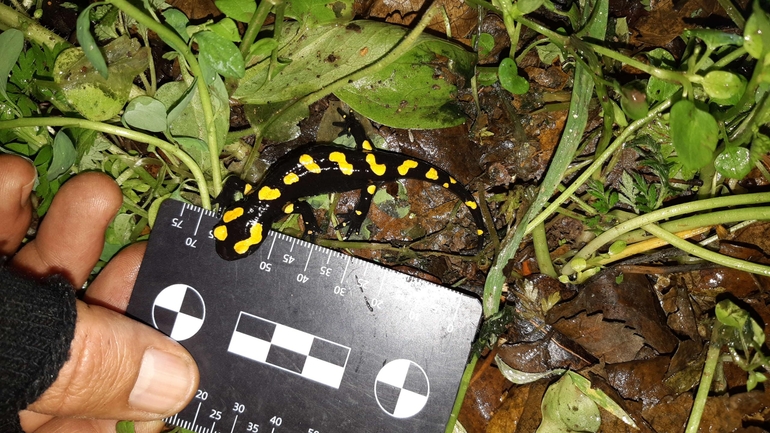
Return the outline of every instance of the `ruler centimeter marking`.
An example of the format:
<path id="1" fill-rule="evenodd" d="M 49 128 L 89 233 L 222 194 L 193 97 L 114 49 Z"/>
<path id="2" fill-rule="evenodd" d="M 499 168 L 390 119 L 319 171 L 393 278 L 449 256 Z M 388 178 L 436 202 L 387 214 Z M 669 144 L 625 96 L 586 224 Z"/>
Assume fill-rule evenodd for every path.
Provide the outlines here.
<path id="1" fill-rule="evenodd" d="M 218 217 L 212 212 L 168 199 L 160 208 L 127 313 L 175 338 L 190 351 L 198 364 L 202 380 L 195 398 L 183 411 L 164 421 L 199 433 L 254 432 L 346 433 L 350 432 L 443 433 L 481 315 L 479 299 L 308 242 L 271 231 L 272 240 L 251 256 L 235 262 L 222 261 L 215 253 L 212 229 Z"/>

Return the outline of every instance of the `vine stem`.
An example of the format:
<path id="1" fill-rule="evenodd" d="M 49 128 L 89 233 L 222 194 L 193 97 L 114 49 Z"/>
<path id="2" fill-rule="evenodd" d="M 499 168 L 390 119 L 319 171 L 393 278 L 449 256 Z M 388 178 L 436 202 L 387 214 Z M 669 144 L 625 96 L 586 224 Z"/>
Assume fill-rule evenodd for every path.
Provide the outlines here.
<path id="1" fill-rule="evenodd" d="M 738 270 L 749 272 L 766 276 L 770 276 L 770 266 L 760 264 L 738 259 L 720 254 L 684 240 L 654 224 L 643 225 L 642 228 L 657 237 L 667 242 L 673 246 L 694 256 L 699 257 L 705 260 Z"/>
<path id="2" fill-rule="evenodd" d="M 185 42 L 173 31 L 156 21 L 126 0 L 107 0 L 112 4 L 144 26 L 152 30 L 173 49 L 181 53 L 187 63 L 193 75 L 197 77 L 196 86 L 200 99 L 207 131 L 207 144 L 211 161 L 212 187 L 214 195 L 218 195 L 222 187 L 222 178 L 219 161 L 219 148 L 210 93 L 199 64 L 196 58 Z M 205 208 L 210 210 L 209 192 L 205 182 L 199 185 L 202 203 L 209 203 Z M 203 195 L 207 196 L 204 201 Z"/>
<path id="3" fill-rule="evenodd" d="M 93 130 L 126 138 L 158 147 L 165 152 L 178 158 L 189 169 L 201 190 L 207 189 L 207 182 L 201 170 L 195 161 L 186 153 L 174 145 L 151 135 L 105 123 L 76 118 L 60 117 L 40 117 L 38 118 L 23 118 L 8 120 L 0 120 L 0 129 L 41 126 L 46 127 L 75 127 Z M 204 208 L 211 209 L 210 195 L 201 193 L 201 203 Z"/>
<path id="4" fill-rule="evenodd" d="M 638 228 L 645 228 L 649 224 L 676 216 L 706 210 L 731 206 L 752 205 L 770 202 L 770 193 L 764 193 L 744 194 L 742 195 L 705 199 L 664 208 L 645 214 L 624 222 L 610 229 L 598 236 L 579 251 L 575 257 L 586 259 L 592 255 L 601 247 L 621 235 Z M 568 275 L 575 272 L 568 263 L 562 270 L 562 274 Z"/>
<path id="5" fill-rule="evenodd" d="M 721 345 L 717 343 L 721 326 L 719 322 L 715 320 L 713 327 L 711 339 L 698 389 L 693 404 L 690 417 L 686 426 L 685 433 L 697 433 L 715 372 L 721 349 Z"/>

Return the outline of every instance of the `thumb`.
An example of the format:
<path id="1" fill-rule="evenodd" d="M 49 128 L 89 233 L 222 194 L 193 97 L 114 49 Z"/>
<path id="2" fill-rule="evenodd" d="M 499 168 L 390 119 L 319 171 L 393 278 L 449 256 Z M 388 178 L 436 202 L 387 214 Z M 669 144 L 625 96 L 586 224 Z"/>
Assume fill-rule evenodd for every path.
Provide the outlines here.
<path id="1" fill-rule="evenodd" d="M 35 412 L 51 415 L 134 420 L 150 420 L 164 418 L 180 411 L 191 399 L 198 385 L 198 372 L 194 361 L 187 351 L 174 341 L 160 333 L 142 324 L 103 307 L 91 305 L 78 301 L 75 336 L 71 346 L 69 360 L 65 363 L 53 385 L 35 402 L 28 409 Z"/>

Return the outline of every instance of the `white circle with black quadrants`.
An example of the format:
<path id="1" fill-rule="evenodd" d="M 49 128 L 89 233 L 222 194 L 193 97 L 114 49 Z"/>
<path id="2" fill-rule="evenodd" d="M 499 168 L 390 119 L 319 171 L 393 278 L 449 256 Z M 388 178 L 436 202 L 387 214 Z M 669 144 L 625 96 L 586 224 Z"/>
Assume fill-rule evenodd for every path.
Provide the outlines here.
<path id="1" fill-rule="evenodd" d="M 199 331 L 205 319 L 205 304 L 199 292 L 192 287 L 184 284 L 174 284 L 163 289 L 156 297 L 153 306 L 152 315 L 154 327 L 178 342 L 191 338 Z"/>
<path id="2" fill-rule="evenodd" d="M 409 418 L 420 412 L 427 402 L 430 389 L 429 381 L 424 369 L 414 362 L 406 359 L 396 359 L 385 364 L 377 375 L 374 387 L 375 397 L 379 406 L 383 411 L 396 418 Z"/>

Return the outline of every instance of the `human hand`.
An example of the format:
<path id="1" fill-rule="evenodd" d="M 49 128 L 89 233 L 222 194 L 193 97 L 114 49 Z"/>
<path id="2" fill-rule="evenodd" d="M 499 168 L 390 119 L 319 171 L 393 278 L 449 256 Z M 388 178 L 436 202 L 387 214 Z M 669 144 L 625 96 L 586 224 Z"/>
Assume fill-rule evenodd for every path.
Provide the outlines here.
<path id="1" fill-rule="evenodd" d="M 189 402 L 198 386 L 198 371 L 193 359 L 179 344 L 158 332 L 123 315 L 128 302 L 145 248 L 143 244 L 129 246 L 115 256 L 88 288 L 83 301 L 77 301 L 77 321 L 69 357 L 52 386 L 20 415 L 22 427 L 26 432 L 114 432 L 116 420 L 136 420 L 136 432 L 158 432 L 163 426 L 162 419 L 179 411 Z M 57 273 L 63 275 L 75 288 L 83 285 L 101 254 L 106 229 L 122 203 L 122 192 L 110 177 L 97 173 L 83 173 L 69 180 L 59 191 L 39 228 L 35 239 L 24 245 L 12 259 L 11 266 L 41 277 Z M 34 167 L 22 158 L 0 154 L 0 255 L 11 255 L 18 249 L 30 224 L 32 208 L 30 199 L 35 173 Z"/>

